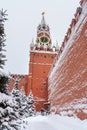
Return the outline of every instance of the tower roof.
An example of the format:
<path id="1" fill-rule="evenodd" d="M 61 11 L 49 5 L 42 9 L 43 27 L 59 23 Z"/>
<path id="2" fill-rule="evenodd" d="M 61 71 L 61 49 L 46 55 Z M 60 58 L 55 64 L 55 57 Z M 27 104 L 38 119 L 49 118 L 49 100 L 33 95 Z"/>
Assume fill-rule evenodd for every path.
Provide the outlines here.
<path id="1" fill-rule="evenodd" d="M 42 12 L 42 18 L 40 23 L 37 28 L 37 37 L 35 45 L 34 44 L 32 41 L 31 46 L 31 50 L 36 50 L 43 51 L 41 50 L 45 51 L 43 50 L 47 51 L 51 51 L 52 52 L 53 51 L 52 46 L 51 38 L 50 34 L 50 30 L 49 25 L 46 24 L 45 17 L 44 16 L 45 12 Z"/>

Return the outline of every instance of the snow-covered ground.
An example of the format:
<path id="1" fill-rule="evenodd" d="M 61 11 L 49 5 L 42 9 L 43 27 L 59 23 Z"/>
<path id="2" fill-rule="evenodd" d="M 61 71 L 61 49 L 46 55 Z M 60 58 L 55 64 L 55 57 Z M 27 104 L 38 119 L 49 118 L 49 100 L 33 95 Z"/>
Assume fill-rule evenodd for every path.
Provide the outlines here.
<path id="1" fill-rule="evenodd" d="M 24 119 L 21 127 L 21 130 L 87 130 L 87 120 L 83 120 L 83 121 L 77 118 L 72 117 L 60 116 L 59 115 L 51 114 L 52 115 L 44 116 L 39 115 L 37 116 L 31 117 Z"/>

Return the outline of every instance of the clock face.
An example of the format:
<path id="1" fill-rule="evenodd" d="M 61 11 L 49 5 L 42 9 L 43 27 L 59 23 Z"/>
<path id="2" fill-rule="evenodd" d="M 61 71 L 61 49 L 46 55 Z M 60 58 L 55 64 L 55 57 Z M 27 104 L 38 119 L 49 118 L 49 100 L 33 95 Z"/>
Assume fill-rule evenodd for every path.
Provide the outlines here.
<path id="1" fill-rule="evenodd" d="M 50 41 L 48 37 L 44 36 L 43 36 L 41 37 L 40 38 L 40 43 L 43 44 L 49 44 L 49 40 Z"/>
<path id="2" fill-rule="evenodd" d="M 47 43 L 48 42 L 48 38 L 43 36 L 43 37 L 40 38 L 40 41 L 43 43 Z"/>

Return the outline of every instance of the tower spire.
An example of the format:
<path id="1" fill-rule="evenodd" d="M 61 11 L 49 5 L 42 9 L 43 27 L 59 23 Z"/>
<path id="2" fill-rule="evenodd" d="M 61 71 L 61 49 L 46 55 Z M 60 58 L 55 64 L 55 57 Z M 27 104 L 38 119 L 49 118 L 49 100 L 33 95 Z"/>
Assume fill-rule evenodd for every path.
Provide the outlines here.
<path id="1" fill-rule="evenodd" d="M 42 15 L 41 26 L 46 25 L 45 19 L 44 16 L 45 12 L 42 12 Z"/>

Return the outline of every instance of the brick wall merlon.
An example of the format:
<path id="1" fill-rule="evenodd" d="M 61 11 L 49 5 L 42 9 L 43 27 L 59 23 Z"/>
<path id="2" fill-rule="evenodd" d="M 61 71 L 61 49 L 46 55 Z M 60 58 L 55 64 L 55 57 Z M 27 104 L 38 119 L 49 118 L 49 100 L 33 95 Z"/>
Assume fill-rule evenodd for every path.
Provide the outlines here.
<path id="1" fill-rule="evenodd" d="M 75 25 L 77 21 L 75 18 L 73 18 L 70 25 L 71 29 L 72 31 L 72 29 Z"/>
<path id="2" fill-rule="evenodd" d="M 68 39 L 70 36 L 71 32 L 71 28 L 68 28 L 67 35 Z"/>
<path id="3" fill-rule="evenodd" d="M 76 13 L 74 15 L 75 18 L 72 19 L 71 23 L 69 28 L 63 41 L 64 43 L 67 42 L 70 36 L 73 29 L 78 21 L 80 15 L 82 11 L 82 7 L 78 7 L 76 10 Z M 63 46 L 61 46 L 62 51 L 63 50 Z M 65 43 L 64 45 L 66 45 Z M 86 1 L 87 1 L 87 0 L 86 0 Z"/>
<path id="4" fill-rule="evenodd" d="M 80 3 L 81 7 L 82 6 L 87 2 L 87 0 L 81 0 Z"/>

